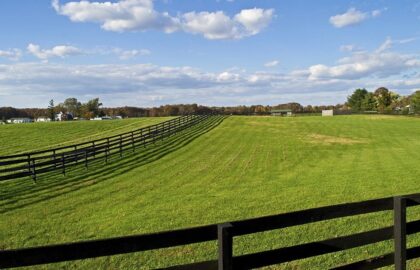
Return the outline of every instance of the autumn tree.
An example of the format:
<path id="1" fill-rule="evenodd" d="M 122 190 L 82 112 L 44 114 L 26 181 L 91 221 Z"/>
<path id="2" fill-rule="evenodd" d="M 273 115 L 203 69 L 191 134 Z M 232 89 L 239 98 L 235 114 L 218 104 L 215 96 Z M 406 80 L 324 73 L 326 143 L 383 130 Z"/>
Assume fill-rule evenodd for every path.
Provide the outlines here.
<path id="1" fill-rule="evenodd" d="M 391 105 L 392 101 L 391 93 L 390 92 L 387 88 L 383 87 L 381 87 L 376 90 L 375 90 L 374 94 L 376 101 L 377 107 L 379 112 L 384 113 L 387 108 L 387 107 Z"/>

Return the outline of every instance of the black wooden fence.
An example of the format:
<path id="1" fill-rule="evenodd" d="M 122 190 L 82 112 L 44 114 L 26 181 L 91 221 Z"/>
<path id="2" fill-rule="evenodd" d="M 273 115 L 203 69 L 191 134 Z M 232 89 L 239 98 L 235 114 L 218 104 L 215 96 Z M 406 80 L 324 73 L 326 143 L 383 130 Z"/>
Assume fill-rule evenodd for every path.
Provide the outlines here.
<path id="1" fill-rule="evenodd" d="M 27 153 L 5 156 L 0 156 L 0 181 L 30 176 L 36 182 L 37 175 L 52 171 L 61 171 L 64 175 L 68 167 L 81 164 L 88 168 L 89 161 L 100 158 L 107 162 L 110 157 L 114 154 L 122 155 L 125 150 L 135 151 L 137 147 L 145 147 L 156 142 L 208 119 L 212 115 L 186 115 L 129 132 L 87 142 L 46 150 Z"/>
<path id="2" fill-rule="evenodd" d="M 5 268 L 34 265 L 82 259 L 158 249 L 218 240 L 218 260 L 207 261 L 169 267 L 168 269 L 246 269 L 262 267 L 336 252 L 388 240 L 394 239 L 394 252 L 377 257 L 355 262 L 345 265 L 337 266 L 332 269 L 374 269 L 395 264 L 395 269 L 402 270 L 406 268 L 406 261 L 415 258 L 420 258 L 420 246 L 408 248 L 406 246 L 406 236 L 420 232 L 420 220 L 406 222 L 406 208 L 420 204 L 420 194 L 413 194 L 404 196 L 392 197 L 304 210 L 220 224 L 148 234 L 54 245 L 11 250 L 0 251 L 0 268 Z M 345 217 L 391 210 L 394 212 L 394 226 L 386 227 L 364 232 L 307 243 L 244 255 L 234 256 L 232 249 L 234 237 L 261 232 Z"/>

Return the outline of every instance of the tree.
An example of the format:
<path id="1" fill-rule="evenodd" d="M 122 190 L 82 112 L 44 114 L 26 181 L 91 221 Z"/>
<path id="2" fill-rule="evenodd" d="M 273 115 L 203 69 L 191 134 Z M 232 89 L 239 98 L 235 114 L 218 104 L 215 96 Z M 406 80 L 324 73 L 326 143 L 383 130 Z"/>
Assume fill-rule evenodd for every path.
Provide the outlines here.
<path id="1" fill-rule="evenodd" d="M 362 111 L 373 111 L 377 109 L 376 104 L 376 102 L 375 97 L 373 93 L 368 92 L 365 96 L 363 100 L 362 99 L 361 107 Z"/>
<path id="2" fill-rule="evenodd" d="M 51 120 L 51 121 L 55 121 L 55 110 L 54 101 L 52 98 L 49 102 L 48 110 L 49 116 Z"/>
<path id="3" fill-rule="evenodd" d="M 348 97 L 347 102 L 351 109 L 356 112 L 360 112 L 362 109 L 362 102 L 367 94 L 368 94 L 368 92 L 365 88 L 361 89 L 359 88 L 354 91 L 352 95 Z"/>
<path id="4" fill-rule="evenodd" d="M 413 94 L 411 98 L 411 102 L 410 107 L 411 105 L 411 111 L 415 113 L 416 114 L 420 114 L 420 89 Z"/>
<path id="5" fill-rule="evenodd" d="M 390 92 L 387 88 L 383 87 L 381 87 L 376 90 L 375 89 L 374 96 L 375 96 L 378 110 L 382 113 L 385 112 L 386 108 L 391 105 L 392 101 L 391 93 Z"/>
<path id="6" fill-rule="evenodd" d="M 75 98 L 67 98 L 62 105 L 65 110 L 69 113 L 74 116 L 79 116 L 81 108 L 81 103 Z"/>
<path id="7" fill-rule="evenodd" d="M 100 106 L 102 106 L 102 103 L 99 102 L 99 98 L 95 98 L 90 100 L 85 104 L 87 112 L 91 114 L 89 115 L 98 116 L 100 113 Z"/>

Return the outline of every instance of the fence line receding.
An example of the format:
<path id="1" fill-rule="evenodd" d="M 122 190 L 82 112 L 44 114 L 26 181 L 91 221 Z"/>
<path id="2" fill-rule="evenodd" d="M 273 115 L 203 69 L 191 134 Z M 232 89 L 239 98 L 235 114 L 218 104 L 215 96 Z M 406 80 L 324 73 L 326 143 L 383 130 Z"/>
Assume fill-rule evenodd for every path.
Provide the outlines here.
<path id="1" fill-rule="evenodd" d="M 36 182 L 38 174 L 54 171 L 59 171 L 65 175 L 66 169 L 73 165 L 83 164 L 87 169 L 89 162 L 95 159 L 102 159 L 107 163 L 110 157 L 115 154 L 122 156 L 124 151 L 134 151 L 138 148 L 145 147 L 206 120 L 213 115 L 186 115 L 128 132 L 108 137 L 90 141 L 56 148 L 7 156 L 0 156 L 0 181 L 25 177 L 30 177 Z"/>

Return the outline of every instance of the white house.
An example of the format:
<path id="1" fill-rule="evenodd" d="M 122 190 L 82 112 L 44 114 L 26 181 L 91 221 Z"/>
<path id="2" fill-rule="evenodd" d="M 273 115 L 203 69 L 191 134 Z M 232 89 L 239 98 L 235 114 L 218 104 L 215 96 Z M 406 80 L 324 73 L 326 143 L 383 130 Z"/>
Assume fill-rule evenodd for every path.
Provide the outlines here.
<path id="1" fill-rule="evenodd" d="M 334 115 L 334 111 L 332 110 L 322 110 L 322 116 L 333 116 Z"/>
<path id="2" fill-rule="evenodd" d="M 55 121 L 63 121 L 72 120 L 73 118 L 73 116 L 72 115 L 68 113 L 61 112 L 55 115 Z"/>

